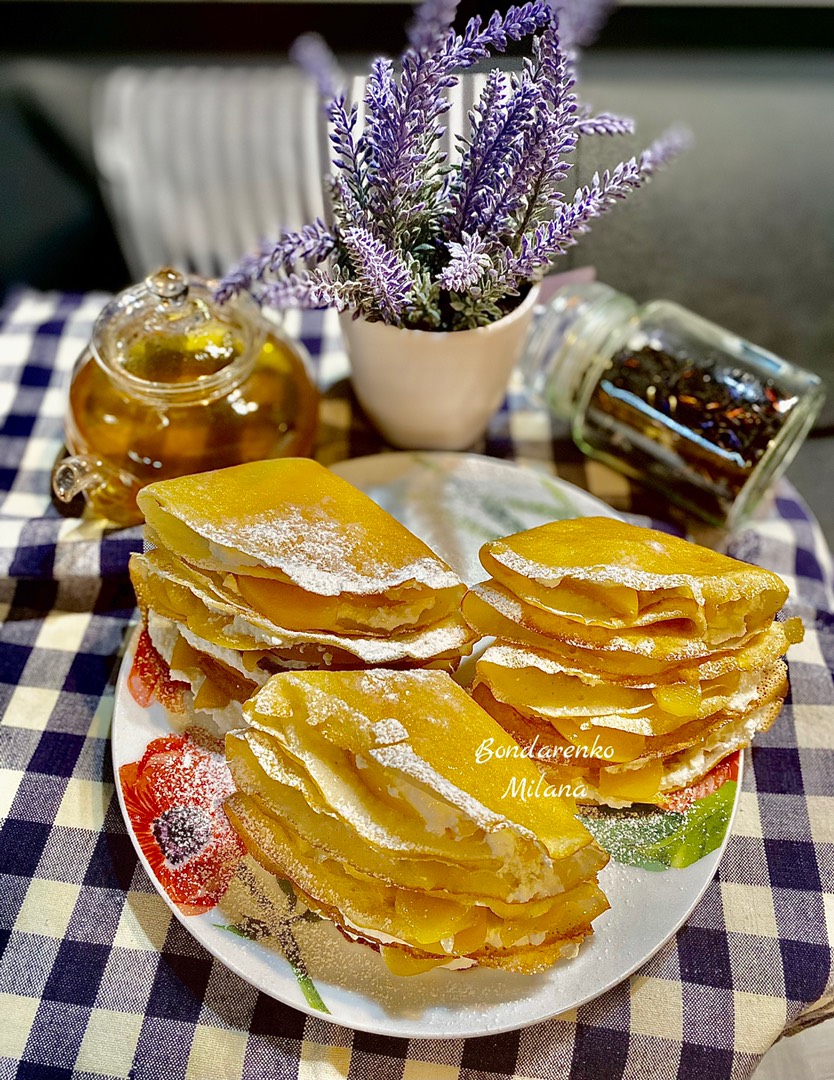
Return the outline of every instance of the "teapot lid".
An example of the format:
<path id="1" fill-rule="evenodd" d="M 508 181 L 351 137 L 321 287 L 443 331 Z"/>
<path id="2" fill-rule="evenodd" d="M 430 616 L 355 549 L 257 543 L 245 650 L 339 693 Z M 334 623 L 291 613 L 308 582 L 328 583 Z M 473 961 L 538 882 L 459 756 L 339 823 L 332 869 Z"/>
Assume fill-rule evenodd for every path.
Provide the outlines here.
<path id="1" fill-rule="evenodd" d="M 198 393 L 209 395 L 228 383 L 230 366 L 242 367 L 258 353 L 265 336 L 265 328 L 257 304 L 247 293 L 221 305 L 214 300 L 213 289 L 216 283 L 195 275 L 186 275 L 168 266 L 151 273 L 144 281 L 121 292 L 108 303 L 97 318 L 92 333 L 91 348 L 98 362 L 138 394 L 161 393 L 167 397 Z"/>

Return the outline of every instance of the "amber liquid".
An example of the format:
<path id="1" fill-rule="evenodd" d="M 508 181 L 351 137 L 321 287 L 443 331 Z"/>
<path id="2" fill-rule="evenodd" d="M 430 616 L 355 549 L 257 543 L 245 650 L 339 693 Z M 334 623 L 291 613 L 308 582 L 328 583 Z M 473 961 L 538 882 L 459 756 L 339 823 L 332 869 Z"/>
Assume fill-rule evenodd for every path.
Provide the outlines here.
<path id="1" fill-rule="evenodd" d="M 269 334 L 251 374 L 228 392 L 210 401 L 171 405 L 158 404 L 134 398 L 110 378 L 91 356 L 82 363 L 70 388 L 70 410 L 67 426 L 67 445 L 71 454 L 86 454 L 137 479 L 132 489 L 118 482 L 107 483 L 86 493 L 93 512 L 118 524 L 134 524 L 143 520 L 134 500 L 138 488 L 153 481 L 267 458 L 308 455 L 313 449 L 319 397 L 300 359 L 281 341 Z"/>

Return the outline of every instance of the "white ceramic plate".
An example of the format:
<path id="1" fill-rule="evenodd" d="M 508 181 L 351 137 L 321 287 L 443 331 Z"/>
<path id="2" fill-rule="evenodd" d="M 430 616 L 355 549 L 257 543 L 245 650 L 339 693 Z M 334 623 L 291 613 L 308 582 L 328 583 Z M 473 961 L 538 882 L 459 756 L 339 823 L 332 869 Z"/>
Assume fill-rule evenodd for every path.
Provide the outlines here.
<path id="1" fill-rule="evenodd" d="M 324 1018 L 360 1030 L 401 1037 L 460 1038 L 499 1033 L 542 1021 L 597 997 L 643 965 L 683 924 L 713 877 L 730 830 L 728 825 L 718 848 L 682 869 L 650 870 L 612 860 L 599 877 L 612 908 L 594 922 L 595 934 L 583 944 L 578 956 L 534 977 L 481 969 L 457 973 L 437 970 L 411 978 L 394 977 L 372 949 L 346 941 L 328 921 L 305 926 L 302 952 L 307 972 L 328 1012 Z M 609 507 L 569 484 L 544 473 L 470 455 L 398 453 L 351 460 L 334 469 L 369 494 L 433 546 L 470 583 L 485 576 L 477 561 L 477 550 L 485 540 L 558 518 L 595 515 L 615 516 Z M 128 822 L 129 831 L 141 860 L 161 895 L 191 934 L 215 957 L 268 995 L 312 1015 L 323 1015 L 305 996 L 289 963 L 279 951 L 229 932 L 217 908 L 199 916 L 184 916 L 157 882 Z M 157 703 L 142 709 L 126 688 L 137 635 L 128 647 L 117 686 L 113 726 L 113 758 L 117 779 L 120 766 L 139 760 L 150 741 L 171 731 L 167 712 Z M 123 813 L 125 809 L 121 784 L 116 784 Z M 629 845 L 627 833 L 620 841 L 621 853 Z"/>

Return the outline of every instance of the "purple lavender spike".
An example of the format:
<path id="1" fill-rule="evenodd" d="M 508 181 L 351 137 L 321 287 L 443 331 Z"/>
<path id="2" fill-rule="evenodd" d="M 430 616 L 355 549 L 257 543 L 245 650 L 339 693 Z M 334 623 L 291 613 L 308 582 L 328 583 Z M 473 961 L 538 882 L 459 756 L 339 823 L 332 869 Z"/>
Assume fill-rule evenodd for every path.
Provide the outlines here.
<path id="1" fill-rule="evenodd" d="M 407 268 L 397 254 L 366 230 L 359 228 L 352 228 L 345 231 L 343 241 L 354 266 L 356 279 L 361 283 L 372 300 L 374 307 L 387 322 L 396 322 L 401 314 L 409 307 L 413 283 Z"/>
<path id="2" fill-rule="evenodd" d="M 601 113 L 595 116 L 587 115 L 576 120 L 576 130 L 579 135 L 602 135 L 609 136 L 631 134 L 635 131 L 634 121 L 626 117 L 620 117 L 607 113 Z"/>
<path id="3" fill-rule="evenodd" d="M 266 257 L 265 267 L 272 271 L 282 269 L 289 274 L 299 262 L 318 263 L 328 257 L 335 245 L 336 241 L 323 221 L 317 217 L 314 222 L 303 227 L 300 231 L 284 233 L 272 250 Z"/>
<path id="4" fill-rule="evenodd" d="M 667 165 L 682 153 L 691 148 L 694 142 L 693 134 L 689 129 L 676 125 L 668 129 L 643 152 L 640 159 L 640 167 L 642 175 L 646 178 L 651 177 L 656 172 Z"/>
<path id="5" fill-rule="evenodd" d="M 486 324 L 503 316 L 508 300 L 537 278 L 589 228 L 592 221 L 636 189 L 689 144 L 687 133 L 669 131 L 639 156 L 600 174 L 567 201 L 562 188 L 581 136 L 622 134 L 633 130 L 632 122 L 605 112 L 595 115 L 577 106 L 573 49 L 587 42 L 609 7 L 608 0 L 551 0 L 562 13 L 561 41 L 557 18 L 546 0 L 531 0 L 484 20 L 474 17 L 459 35 L 452 27 L 455 0 L 423 0 L 409 31 L 409 43 L 398 69 L 387 59 L 374 62 L 366 87 L 363 129 L 359 130 L 357 106 L 334 91 L 337 75 L 329 53 L 318 38 L 303 37 L 294 51 L 326 95 L 334 174 L 328 177 L 333 224 L 328 228 L 319 220 L 244 259 L 222 282 L 218 293 L 226 298 L 244 289 L 273 306 L 329 306 L 396 325 L 414 324 L 450 330 Z M 527 35 L 534 35 L 532 56 L 514 76 L 492 71 L 485 90 L 470 117 L 470 139 L 463 142 L 460 165 L 449 168 L 440 150 L 441 122 L 460 72 Z"/>
<path id="6" fill-rule="evenodd" d="M 315 81 L 322 101 L 329 102 L 335 98 L 346 81 L 336 58 L 325 41 L 319 34 L 311 32 L 303 34 L 292 43 L 289 50 L 289 56 L 303 71 Z"/>
<path id="7" fill-rule="evenodd" d="M 237 265 L 227 272 L 220 282 L 214 293 L 214 297 L 217 302 L 222 304 L 243 292 L 250 291 L 256 279 L 261 262 L 261 255 L 246 254 Z"/>
<path id="8" fill-rule="evenodd" d="M 458 5 L 458 0 L 424 0 L 416 9 L 414 17 L 408 28 L 408 40 L 411 47 L 417 51 L 434 49 L 441 45 L 454 21 Z"/>
<path id="9" fill-rule="evenodd" d="M 285 278 L 268 284 L 264 291 L 264 302 L 278 309 L 282 309 L 290 307 L 309 308 L 333 307 L 340 312 L 356 306 L 360 290 L 356 284 L 338 280 L 330 272 L 323 270 L 315 270 L 298 275 L 292 274 Z"/>
<path id="10" fill-rule="evenodd" d="M 531 83 L 523 83 L 508 100 L 499 76 L 490 79 L 479 103 L 480 121 L 474 126 L 470 151 L 463 159 L 459 179 L 459 189 L 453 197 L 454 230 L 461 233 L 476 231 L 484 234 L 495 214 L 495 208 L 514 175 L 525 166 L 526 135 L 535 125 L 543 104 L 541 92 Z"/>
<path id="11" fill-rule="evenodd" d="M 491 260 L 484 241 L 476 235 L 463 234 L 462 243 L 451 242 L 448 247 L 452 259 L 441 273 L 439 280 L 441 287 L 450 291 L 463 292 L 473 287 L 491 266 Z"/>
<path id="12" fill-rule="evenodd" d="M 567 49 L 585 48 L 593 43 L 616 5 L 616 0 L 552 0 L 552 5 L 558 17 L 563 45 Z"/>

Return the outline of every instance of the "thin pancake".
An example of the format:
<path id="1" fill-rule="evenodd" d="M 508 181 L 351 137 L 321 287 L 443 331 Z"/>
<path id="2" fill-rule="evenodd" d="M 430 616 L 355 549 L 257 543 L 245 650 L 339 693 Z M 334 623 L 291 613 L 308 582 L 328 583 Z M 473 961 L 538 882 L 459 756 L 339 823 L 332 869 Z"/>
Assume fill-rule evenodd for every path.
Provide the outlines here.
<path id="1" fill-rule="evenodd" d="M 443 964 L 455 958 L 468 958 L 477 964 L 533 972 L 554 962 L 554 947 L 580 940 L 591 931 L 591 921 L 609 907 L 596 882 L 585 883 L 555 898 L 550 911 L 526 920 L 501 921 L 486 904 L 473 905 L 389 885 L 371 877 L 356 877 L 339 861 L 323 857 L 274 817 L 266 817 L 256 803 L 245 795 L 235 794 L 226 803 L 227 814 L 252 855 L 270 872 L 291 881 L 307 905 L 335 923 L 351 938 L 405 950 L 412 956 Z M 542 938 L 534 950 L 527 939 L 533 933 Z M 489 944 L 488 937 L 495 937 L 499 943 L 505 938 L 520 944 Z"/>
<path id="2" fill-rule="evenodd" d="M 492 636 L 515 643 L 553 650 L 562 644 L 607 653 L 625 653 L 660 662 L 665 665 L 704 658 L 717 651 L 718 647 L 695 632 L 685 620 L 674 621 L 614 631 L 569 620 L 524 603 L 500 583 L 492 580 L 480 584 L 469 590 L 463 600 L 462 611 L 467 622 L 483 636 Z M 730 642 L 722 638 L 720 650 L 742 647 L 763 629 L 759 625 L 745 630 L 742 636 Z"/>
<path id="3" fill-rule="evenodd" d="M 595 626 L 616 629 L 678 619 L 689 620 L 694 629 L 706 636 L 740 637 L 739 618 L 750 625 L 768 622 L 787 599 L 787 588 L 776 574 L 665 533 L 636 526 L 614 518 L 590 517 L 553 522 L 485 544 L 479 556 L 487 572 L 513 592 L 565 618 Z"/>
<path id="4" fill-rule="evenodd" d="M 307 771 L 329 770 L 325 759 L 332 753 L 361 755 L 365 763 L 362 776 L 365 786 L 378 783 L 388 792 L 392 784 L 406 787 L 411 798 L 417 787 L 457 808 L 450 817 L 477 815 L 478 829 L 497 830 L 522 848 L 535 838 L 552 858 L 565 858 L 591 841 L 590 835 L 575 819 L 567 800 L 549 800 L 546 806 L 534 808 L 522 803 L 512 806 L 512 819 L 504 795 L 509 779 L 522 771 L 537 779 L 534 766 L 495 758 L 488 766 L 478 762 L 478 750 L 484 739 L 503 735 L 495 723 L 447 674 L 422 670 L 407 672 L 378 669 L 353 673 L 312 672 L 276 674 L 244 708 L 247 721 L 275 734 L 286 748 L 292 738 L 294 754 L 303 754 Z M 344 772 L 330 770 L 328 784 L 344 779 Z"/>
<path id="5" fill-rule="evenodd" d="M 410 586 L 443 589 L 461 585 L 458 576 L 426 545 L 367 496 L 311 459 L 286 458 L 253 462 L 221 470 L 162 481 L 143 487 L 136 500 L 145 517 L 148 542 L 167 548 L 199 567 L 293 583 L 306 591 L 323 596 L 378 594 Z"/>
<path id="6" fill-rule="evenodd" d="M 783 661 L 777 660 L 761 675 L 754 695 L 743 710 L 723 711 L 691 720 L 665 731 L 656 731 L 640 736 L 636 744 L 640 752 L 626 758 L 606 758 L 606 767 L 624 769 L 637 767 L 655 758 L 665 758 L 678 753 L 699 742 L 706 732 L 716 730 L 778 699 L 782 701 L 787 690 L 787 668 Z M 554 719 L 536 714 L 525 708 L 520 708 L 511 702 L 503 702 L 529 721 L 530 729 L 540 735 L 540 745 L 555 731 L 559 745 L 590 746 L 595 743 L 604 748 L 622 736 L 623 730 L 610 724 L 611 717 L 600 717 L 578 731 L 564 719 Z M 475 699 L 484 705 L 482 698 L 477 694 Z M 493 700 L 500 701 L 489 688 Z"/>
<path id="7" fill-rule="evenodd" d="M 547 722 L 530 718 L 492 697 L 487 687 L 482 684 L 474 689 L 473 696 L 528 753 L 554 785 L 573 785 L 578 802 L 601 802 L 616 806 L 628 805 L 635 801 L 659 803 L 661 794 L 681 789 L 702 779 L 715 765 L 737 749 L 748 745 L 756 732 L 767 730 L 781 711 L 786 683 L 781 682 L 767 699 L 744 714 L 713 717 L 706 721 L 698 721 L 681 747 L 667 741 L 664 755 L 648 752 L 628 764 L 608 764 L 604 758 L 605 740 L 601 738 L 592 746 L 592 756 L 583 756 Z M 642 772 L 649 774 L 650 786 L 637 795 L 627 789 L 630 779 Z M 618 793 L 618 785 L 624 785 Z"/>
<path id="8" fill-rule="evenodd" d="M 599 723 L 646 735 L 658 734 L 675 729 L 689 719 L 706 717 L 720 711 L 744 712 L 756 697 L 763 668 L 755 672 L 733 671 L 720 677 L 693 684 L 683 683 L 638 687 L 623 686 L 602 676 L 564 668 L 554 656 L 546 656 L 509 645 L 495 645 L 487 649 L 476 663 L 476 678 L 488 685 L 494 696 L 527 714 L 551 718 L 571 718 L 580 723 Z"/>
<path id="9" fill-rule="evenodd" d="M 361 672 L 289 672 L 273 676 L 244 707 L 245 727 L 226 735 L 226 755 L 238 790 L 226 801 L 227 815 L 251 854 L 267 871 L 295 884 L 303 901 L 335 922 L 349 936 L 393 952 L 385 958 L 396 973 L 414 973 L 420 967 L 481 964 L 530 971 L 574 948 L 608 904 L 595 878 L 608 859 L 576 816 L 570 800 L 550 799 L 540 806 L 504 797 L 508 782 L 519 775 L 533 783 L 541 777 L 531 762 L 501 754 L 486 762 L 478 760 L 481 745 L 498 740 L 507 751 L 520 749 L 447 674 L 377 670 Z"/>
<path id="10" fill-rule="evenodd" d="M 428 627 L 406 629 L 398 635 L 368 637 L 331 634 L 324 632 L 290 630 L 276 625 L 248 605 L 231 590 L 225 588 L 219 575 L 190 566 L 160 549 L 131 557 L 130 572 L 140 605 L 183 623 L 196 635 L 221 647 L 240 651 L 288 649 L 313 644 L 323 651 L 337 651 L 369 664 L 385 664 L 408 660 L 417 663 L 459 656 L 469 651 L 474 637 L 459 614 L 453 614 Z"/>

